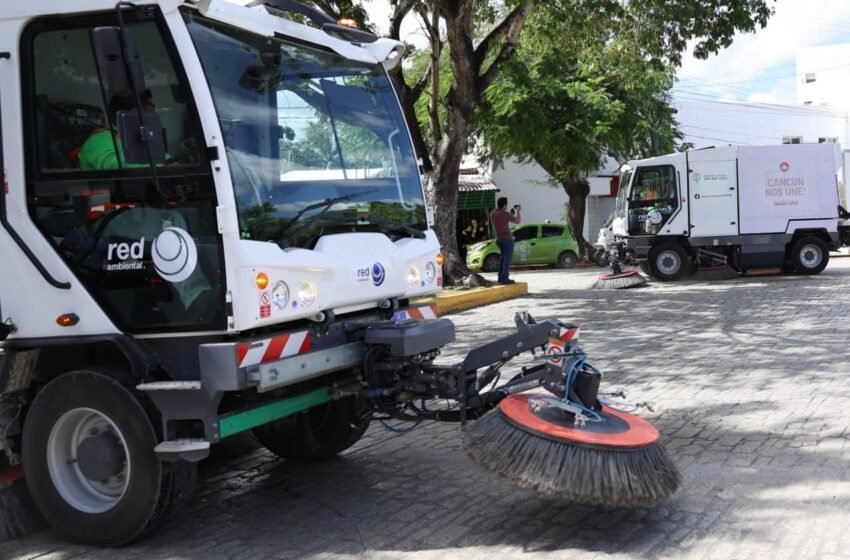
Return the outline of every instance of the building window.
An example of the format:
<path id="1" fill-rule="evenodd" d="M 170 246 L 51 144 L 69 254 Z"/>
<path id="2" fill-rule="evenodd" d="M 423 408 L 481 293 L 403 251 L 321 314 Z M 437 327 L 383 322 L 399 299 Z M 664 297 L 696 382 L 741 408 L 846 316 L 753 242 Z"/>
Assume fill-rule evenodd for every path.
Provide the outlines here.
<path id="1" fill-rule="evenodd" d="M 819 137 L 818 140 L 819 143 L 838 143 L 838 138 L 836 137 Z"/>
<path id="2" fill-rule="evenodd" d="M 806 73 L 804 78 L 804 82 L 805 84 L 814 83 L 816 80 L 816 74 L 814 73 Z"/>
<path id="3" fill-rule="evenodd" d="M 783 136 L 782 139 L 782 143 L 785 144 L 800 144 L 804 141 L 802 136 Z"/>

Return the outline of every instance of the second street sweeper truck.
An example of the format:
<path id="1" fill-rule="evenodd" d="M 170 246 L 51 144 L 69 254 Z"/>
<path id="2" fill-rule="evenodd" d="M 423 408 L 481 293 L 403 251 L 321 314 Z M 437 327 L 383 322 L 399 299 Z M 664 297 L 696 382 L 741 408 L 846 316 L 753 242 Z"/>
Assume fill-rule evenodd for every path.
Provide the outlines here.
<path id="1" fill-rule="evenodd" d="M 401 58 L 403 45 L 338 23 L 295 1 L 151 0 L 116 5 L 110 0 L 31 1 L 0 4 L 0 161 L 6 191 L 0 198 L 0 317 L 0 447 L 6 481 L 20 470 L 37 509 L 56 530 L 77 541 L 109 545 L 125 544 L 151 531 L 190 494 L 196 466 L 220 440 L 249 430 L 273 453 L 291 460 L 327 459 L 356 443 L 372 419 L 461 422 L 468 453 L 482 465 L 522 485 L 584 503 L 611 505 L 645 504 L 671 496 L 680 482 L 651 424 L 599 401 L 600 375 L 578 346 L 576 327 L 559 320 L 536 320 L 525 312 L 515 318 L 516 330 L 476 347 L 457 363 L 439 363 L 440 349 L 455 340 L 454 325 L 414 299 L 440 290 L 442 256 L 430 222 L 411 139 L 387 73 Z M 509 374 L 506 363 L 532 351 L 542 359 Z"/>
<path id="2" fill-rule="evenodd" d="M 677 280 L 698 267 L 727 267 L 737 272 L 761 268 L 780 268 L 802 274 L 818 274 L 828 265 L 829 251 L 848 241 L 848 213 L 840 206 L 838 173 L 840 158 L 835 144 L 770 145 L 768 146 L 733 146 L 708 148 L 630 162 L 622 168 L 613 227 L 615 235 L 627 240 L 628 246 L 647 267 L 652 276 L 660 280 Z"/>

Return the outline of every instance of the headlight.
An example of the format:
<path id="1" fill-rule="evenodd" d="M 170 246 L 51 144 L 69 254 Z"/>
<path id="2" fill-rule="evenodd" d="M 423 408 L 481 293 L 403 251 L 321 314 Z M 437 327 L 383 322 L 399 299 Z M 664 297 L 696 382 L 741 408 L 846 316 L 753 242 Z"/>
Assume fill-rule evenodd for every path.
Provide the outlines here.
<path id="1" fill-rule="evenodd" d="M 420 286 L 421 278 L 420 270 L 415 266 L 410 266 L 408 272 L 407 279 L 408 283 L 411 288 L 416 288 Z"/>
<path id="2" fill-rule="evenodd" d="M 425 280 L 426 284 L 430 284 L 435 280 L 436 276 L 436 268 L 434 262 L 428 262 L 425 267 Z"/>
<path id="3" fill-rule="evenodd" d="M 317 296 L 317 289 L 315 285 L 312 281 L 306 280 L 299 285 L 298 294 L 298 299 L 302 307 L 309 307 L 315 303 Z"/>
<path id="4" fill-rule="evenodd" d="M 272 300 L 276 308 L 283 309 L 288 305 L 290 294 L 288 286 L 284 281 L 277 281 L 272 290 Z"/>

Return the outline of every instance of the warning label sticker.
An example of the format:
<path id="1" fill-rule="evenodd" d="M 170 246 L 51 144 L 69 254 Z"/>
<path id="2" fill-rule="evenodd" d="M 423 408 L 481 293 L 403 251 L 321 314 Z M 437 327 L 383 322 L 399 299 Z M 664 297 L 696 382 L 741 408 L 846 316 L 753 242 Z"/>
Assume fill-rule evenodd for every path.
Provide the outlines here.
<path id="1" fill-rule="evenodd" d="M 558 366 L 560 366 L 562 362 L 562 358 L 560 355 L 564 353 L 566 341 L 558 338 L 553 338 L 549 337 L 549 344 L 547 349 L 547 353 L 554 356 L 549 361 L 549 363 Z"/>
<path id="2" fill-rule="evenodd" d="M 260 318 L 269 318 L 271 315 L 271 297 L 269 291 L 265 291 L 260 293 L 259 310 Z"/>

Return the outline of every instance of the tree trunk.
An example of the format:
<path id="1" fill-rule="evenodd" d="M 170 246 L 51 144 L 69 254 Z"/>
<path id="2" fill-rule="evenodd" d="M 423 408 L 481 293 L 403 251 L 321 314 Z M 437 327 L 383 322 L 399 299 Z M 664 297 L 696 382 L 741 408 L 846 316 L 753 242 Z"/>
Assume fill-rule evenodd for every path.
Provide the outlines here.
<path id="1" fill-rule="evenodd" d="M 462 159 L 466 146 L 466 137 L 462 135 L 452 134 L 447 131 L 439 147 L 431 178 L 426 187 L 427 202 L 434 208 L 435 220 L 433 228 L 439 239 L 446 259 L 443 270 L 446 283 L 451 285 L 478 286 L 487 285 L 487 280 L 471 272 L 462 258 L 458 247 L 456 225 L 457 221 L 458 183 Z"/>
<path id="2" fill-rule="evenodd" d="M 579 257 L 584 261 L 591 261 L 594 250 L 593 246 L 585 240 L 583 233 L 586 210 L 586 203 L 590 190 L 589 183 L 583 178 L 573 177 L 564 181 L 562 185 L 569 199 L 568 213 L 567 220 L 570 231 L 577 243 L 580 253 Z"/>

